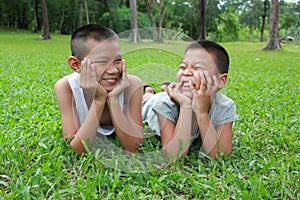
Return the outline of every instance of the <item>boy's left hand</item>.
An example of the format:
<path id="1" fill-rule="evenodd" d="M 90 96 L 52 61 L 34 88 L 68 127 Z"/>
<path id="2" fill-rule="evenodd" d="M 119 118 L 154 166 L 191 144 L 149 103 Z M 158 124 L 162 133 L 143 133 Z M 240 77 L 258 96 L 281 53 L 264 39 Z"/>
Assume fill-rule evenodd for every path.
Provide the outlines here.
<path id="1" fill-rule="evenodd" d="M 126 64 L 124 60 L 121 61 L 123 61 L 122 70 L 122 77 L 120 79 L 120 84 L 116 86 L 113 90 L 108 93 L 108 99 L 111 99 L 113 97 L 119 97 L 119 96 L 129 85 L 128 78 L 126 70 Z"/>
<path id="2" fill-rule="evenodd" d="M 193 94 L 193 100 L 192 105 L 193 109 L 196 114 L 208 114 L 211 108 L 213 100 L 217 91 L 222 87 L 220 83 L 220 80 L 217 79 L 216 74 L 211 77 L 207 71 L 200 71 L 199 73 L 201 80 L 200 88 L 198 90 L 194 87 L 192 83 L 190 81 L 190 86 L 192 90 Z"/>

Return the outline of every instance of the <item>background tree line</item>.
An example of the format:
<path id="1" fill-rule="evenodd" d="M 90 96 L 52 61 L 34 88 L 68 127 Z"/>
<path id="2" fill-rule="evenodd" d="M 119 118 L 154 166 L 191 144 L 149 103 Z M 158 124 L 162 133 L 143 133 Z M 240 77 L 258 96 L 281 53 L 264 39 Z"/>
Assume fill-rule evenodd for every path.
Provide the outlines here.
<path id="1" fill-rule="evenodd" d="M 191 38 L 196 39 L 205 37 L 217 41 L 266 41 L 268 38 L 268 31 L 263 31 L 269 29 L 270 5 L 270 0 L 189 0 L 191 1 L 180 0 L 77 0 L 0 0 L 0 27 L 18 28 L 38 32 L 47 31 L 53 33 L 70 34 L 77 28 L 82 25 L 90 23 L 99 23 L 111 28 L 118 33 L 122 33 L 135 28 L 158 27 L 152 31 L 158 41 L 163 33 L 162 28 L 174 30 L 178 35 L 183 33 L 188 37 L 183 39 Z M 300 3 L 287 3 L 282 0 L 279 0 L 279 37 L 290 35 L 299 39 L 300 13 Z M 44 23 L 48 23 L 48 27 L 43 26 Z M 134 40 L 138 40 L 140 36 L 136 36 Z M 44 34 L 45 39 L 50 36 Z M 147 33 L 141 33 L 138 35 L 144 35 Z"/>

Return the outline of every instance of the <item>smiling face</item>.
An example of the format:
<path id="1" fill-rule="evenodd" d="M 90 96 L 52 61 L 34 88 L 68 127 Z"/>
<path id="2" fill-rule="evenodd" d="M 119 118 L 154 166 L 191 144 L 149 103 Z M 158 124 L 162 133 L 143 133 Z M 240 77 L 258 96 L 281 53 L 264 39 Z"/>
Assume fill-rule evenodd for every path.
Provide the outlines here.
<path id="1" fill-rule="evenodd" d="M 197 91 L 200 87 L 201 81 L 200 77 L 199 72 L 204 70 L 208 71 L 209 75 L 212 76 L 218 74 L 219 74 L 217 68 L 217 67 L 213 59 L 213 55 L 208 53 L 205 49 L 199 48 L 194 48 L 187 51 L 182 62 L 180 63 L 178 73 L 177 71 L 176 79 L 177 83 L 181 83 L 181 87 L 180 89 L 182 93 L 183 94 L 190 98 L 192 98 L 192 92 L 189 85 L 189 81 L 191 81 Z"/>
<path id="2" fill-rule="evenodd" d="M 108 91 L 113 90 L 118 84 L 122 74 L 122 67 L 123 63 L 120 48 L 117 39 L 107 39 L 103 41 L 96 41 L 92 39 L 87 41 L 91 49 L 90 53 L 85 57 L 91 61 L 92 65 L 95 67 L 98 83 Z"/>

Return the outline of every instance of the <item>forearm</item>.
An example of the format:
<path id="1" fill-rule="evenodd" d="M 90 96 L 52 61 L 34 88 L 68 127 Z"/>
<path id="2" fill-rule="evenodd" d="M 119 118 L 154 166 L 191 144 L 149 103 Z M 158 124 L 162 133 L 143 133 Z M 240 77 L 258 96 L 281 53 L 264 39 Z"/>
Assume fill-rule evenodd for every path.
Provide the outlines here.
<path id="1" fill-rule="evenodd" d="M 143 143 L 143 134 L 142 121 L 140 124 L 136 124 L 132 118 L 130 116 L 129 111 L 125 111 L 126 115 L 123 111 L 117 98 L 113 99 L 111 99 L 108 104 L 116 134 L 121 144 L 126 151 L 134 153 L 138 150 L 137 149 L 138 144 Z"/>
<path id="2" fill-rule="evenodd" d="M 102 115 L 105 104 L 105 102 L 95 101 L 95 99 L 91 105 L 85 120 L 78 130 L 73 139 L 71 142 L 71 146 L 73 146 L 75 151 L 80 154 L 85 152 L 85 148 L 83 144 L 83 141 L 88 147 L 92 144 L 96 134 L 96 132 L 99 126 L 99 122 Z"/>
<path id="3" fill-rule="evenodd" d="M 205 152 L 211 157 L 214 159 L 216 159 L 217 155 L 219 155 L 219 150 L 228 154 L 230 153 L 228 149 L 229 148 L 224 145 L 223 144 L 221 140 L 220 142 L 220 136 L 217 131 L 215 127 L 213 125 L 208 115 L 209 114 L 203 114 L 198 116 L 198 124 L 200 131 L 202 142 L 203 147 Z"/>
<path id="4" fill-rule="evenodd" d="M 168 157 L 169 157 L 170 159 L 171 155 L 175 155 L 177 159 L 183 155 L 183 154 L 187 154 L 188 151 L 190 146 L 191 138 L 191 134 L 192 114 L 192 109 L 190 108 L 181 107 L 179 116 L 173 135 L 170 135 L 172 136 L 168 138 L 167 144 L 163 146 L 163 148 L 166 152 Z"/>

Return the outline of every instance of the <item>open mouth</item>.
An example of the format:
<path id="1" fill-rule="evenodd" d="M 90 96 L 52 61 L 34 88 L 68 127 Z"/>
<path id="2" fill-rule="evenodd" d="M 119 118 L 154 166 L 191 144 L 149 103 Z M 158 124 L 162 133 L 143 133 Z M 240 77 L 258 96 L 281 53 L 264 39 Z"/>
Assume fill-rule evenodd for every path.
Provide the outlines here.
<path id="1" fill-rule="evenodd" d="M 183 81 L 181 86 L 182 90 L 190 90 L 190 85 L 189 81 Z M 193 83 L 192 84 L 195 88 L 195 84 Z"/>
<path id="2" fill-rule="evenodd" d="M 103 78 L 103 80 L 110 84 L 116 84 L 118 80 L 118 78 Z"/>

